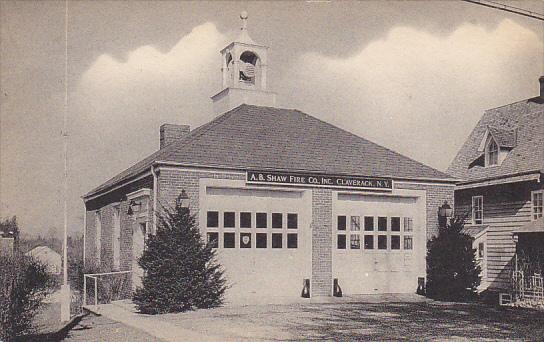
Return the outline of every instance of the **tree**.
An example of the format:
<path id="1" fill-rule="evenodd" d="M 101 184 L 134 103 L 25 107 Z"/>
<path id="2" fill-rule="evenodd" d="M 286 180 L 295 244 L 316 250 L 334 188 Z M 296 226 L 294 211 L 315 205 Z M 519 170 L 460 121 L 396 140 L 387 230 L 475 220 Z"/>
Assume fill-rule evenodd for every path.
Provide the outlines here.
<path id="1" fill-rule="evenodd" d="M 476 252 L 472 247 L 472 238 L 461 232 L 464 225 L 464 217 L 457 217 L 452 219 L 446 227 L 439 229 L 439 235 L 433 238 L 428 242 L 427 263 L 427 283 L 426 290 L 427 296 L 437 299 L 448 300 L 464 300 L 473 298 L 480 283 L 480 275 L 481 269 L 476 260 Z"/>
<path id="2" fill-rule="evenodd" d="M 203 241 L 194 217 L 190 213 L 189 209 L 182 206 L 181 195 L 176 201 L 174 208 L 164 208 L 158 215 L 156 235 L 150 235 L 146 242 L 146 247 L 138 263 L 144 269 L 144 276 L 142 280 L 142 287 L 137 289 L 133 298 L 134 302 L 142 313 L 153 314 L 173 312 L 181 312 L 198 308 L 208 308 L 220 306 L 223 302 L 224 293 L 227 287 L 221 266 L 217 263 L 212 245 Z"/>
<path id="3" fill-rule="evenodd" d="M 35 315 L 43 299 L 50 293 L 54 286 L 54 279 L 46 270 L 46 266 L 16 251 L 14 255 L 3 255 L 0 259 L 0 341 L 12 341 L 17 337 L 29 332 L 32 327 L 32 319 Z"/>

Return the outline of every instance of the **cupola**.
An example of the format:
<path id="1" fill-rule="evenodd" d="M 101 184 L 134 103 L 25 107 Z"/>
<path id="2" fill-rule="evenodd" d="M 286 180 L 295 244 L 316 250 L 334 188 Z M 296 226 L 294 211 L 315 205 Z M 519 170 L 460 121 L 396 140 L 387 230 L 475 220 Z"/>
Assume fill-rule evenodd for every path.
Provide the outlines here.
<path id="1" fill-rule="evenodd" d="M 240 16 L 242 24 L 240 33 L 236 39 L 220 51 L 222 62 L 222 90 L 211 97 L 214 107 L 214 112 L 217 114 L 223 113 L 244 103 L 248 104 L 274 107 L 276 100 L 276 94 L 267 90 L 267 79 L 268 47 L 254 42 L 249 35 L 247 27 L 248 14 L 244 10 Z"/>

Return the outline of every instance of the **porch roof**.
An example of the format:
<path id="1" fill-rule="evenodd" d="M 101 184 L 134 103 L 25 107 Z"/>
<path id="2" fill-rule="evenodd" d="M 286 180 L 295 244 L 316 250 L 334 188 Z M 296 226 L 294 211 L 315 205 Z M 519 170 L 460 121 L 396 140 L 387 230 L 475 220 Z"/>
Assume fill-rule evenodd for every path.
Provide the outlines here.
<path id="1" fill-rule="evenodd" d="M 542 217 L 538 219 L 530 222 L 523 226 L 513 231 L 513 234 L 534 233 L 544 233 L 544 217 Z"/>

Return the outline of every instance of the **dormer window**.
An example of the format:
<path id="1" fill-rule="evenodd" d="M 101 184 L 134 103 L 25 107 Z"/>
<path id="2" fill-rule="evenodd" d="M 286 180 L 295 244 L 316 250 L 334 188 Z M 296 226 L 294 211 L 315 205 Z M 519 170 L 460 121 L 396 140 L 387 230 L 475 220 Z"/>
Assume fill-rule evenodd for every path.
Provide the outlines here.
<path id="1" fill-rule="evenodd" d="M 485 156 L 486 154 L 486 166 L 491 166 L 498 165 L 499 149 L 497 144 L 493 138 L 490 138 L 486 147 Z"/>
<path id="2" fill-rule="evenodd" d="M 516 148 L 517 140 L 517 129 L 507 129 L 488 126 L 477 150 L 482 153 L 470 163 L 469 167 L 479 166 L 483 166 L 487 167 L 500 165 L 507 157 L 512 149 Z"/>

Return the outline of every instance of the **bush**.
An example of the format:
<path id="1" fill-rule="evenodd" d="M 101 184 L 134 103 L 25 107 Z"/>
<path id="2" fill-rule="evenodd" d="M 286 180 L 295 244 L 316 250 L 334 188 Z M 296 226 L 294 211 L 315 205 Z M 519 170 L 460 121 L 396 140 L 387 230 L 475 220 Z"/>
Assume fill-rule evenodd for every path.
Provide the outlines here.
<path id="1" fill-rule="evenodd" d="M 186 311 L 196 308 L 209 308 L 221 305 L 226 287 L 223 272 L 215 259 L 215 253 L 210 244 L 204 244 L 194 218 L 188 209 L 181 206 L 181 197 L 177 198 L 174 209 L 163 208 L 164 213 L 158 214 L 158 224 L 156 234 L 150 236 L 146 242 L 146 247 L 138 263 L 145 272 L 142 281 L 142 287 L 136 290 L 133 299 L 140 312 L 151 314 Z"/>
<path id="2" fill-rule="evenodd" d="M 476 260 L 476 252 L 472 247 L 472 238 L 465 234 L 461 233 L 464 223 L 464 218 L 458 217 L 451 220 L 449 224 L 444 228 L 440 228 L 438 236 L 433 238 L 428 242 L 427 263 L 427 283 L 426 292 L 428 297 L 444 300 L 463 300 L 474 298 L 477 288 L 480 283 L 480 275 L 481 269 Z"/>
<path id="3" fill-rule="evenodd" d="M 16 252 L 13 256 L 5 255 L 0 259 L 0 341 L 13 341 L 15 337 L 20 336 L 31 331 L 32 325 L 32 319 L 36 313 L 42 301 L 52 290 L 54 286 L 54 281 L 51 275 L 46 271 L 46 267 L 33 259 L 24 255 Z"/>

